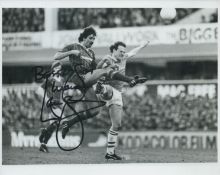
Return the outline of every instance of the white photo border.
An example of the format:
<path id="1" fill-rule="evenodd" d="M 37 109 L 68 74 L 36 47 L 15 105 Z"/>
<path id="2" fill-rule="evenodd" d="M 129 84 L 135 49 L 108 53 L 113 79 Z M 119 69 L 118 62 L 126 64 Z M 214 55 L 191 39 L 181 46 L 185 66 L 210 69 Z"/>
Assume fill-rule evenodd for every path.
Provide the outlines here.
<path id="1" fill-rule="evenodd" d="M 220 162 L 219 164 L 220 156 L 218 149 L 218 161 L 217 163 L 152 163 L 142 163 L 134 164 L 136 163 L 122 164 L 97 164 L 93 165 L 87 164 L 54 165 L 15 165 L 17 166 L 9 165 L 1 165 L 0 170 L 0 175 L 28 175 L 51 174 L 56 175 L 65 174 L 69 175 L 73 174 L 78 175 L 110 175 L 114 174 L 125 175 L 135 175 L 133 174 L 142 175 L 146 174 L 153 175 L 220 175 Z M 35 8 L 39 7 L 44 8 L 61 8 L 70 7 L 77 8 L 81 7 L 88 8 L 104 8 L 108 7 L 117 8 L 124 8 L 128 7 L 133 8 L 137 7 L 146 8 L 160 8 L 164 7 L 187 8 L 219 8 L 219 4 L 218 0 L 149 0 L 135 0 L 131 1 L 127 0 L 1 0 L 0 5 L 0 21 L 2 21 L 2 8 L 26 8 L 30 7 Z M 0 78 L 1 86 L 0 84 L 1 89 L 0 93 L 2 97 L 2 75 Z M 218 148 L 220 144 L 219 133 L 219 128 L 218 131 Z M 0 134 L 0 140 L 2 143 L 2 134 Z M 2 144 L 0 144 L 1 152 L 1 156 L 2 154 Z M 2 50 L 0 55 L 1 59 L 2 64 Z M 220 52 L 219 45 L 218 47 L 218 55 Z M 218 70 L 218 79 L 220 75 Z M 2 162 L 2 155 L 0 158 L 1 162 Z M 220 63 L 218 61 L 218 69 Z M 218 93 L 220 89 L 218 85 Z M 1 45 L 3 40 L 0 40 Z M 3 118 L 0 118 L 1 123 Z M 218 106 L 219 104 L 219 97 L 218 99 Z M 2 65 L 1 67 L 1 73 L 2 71 Z M 219 121 L 218 123 L 218 129 L 219 127 Z M 2 29 L 1 25 L 0 29 Z M 0 35 L 2 36 L 2 32 Z M 2 100 L 1 103 L 2 106 Z M 219 108 L 218 111 L 219 114 Z"/>

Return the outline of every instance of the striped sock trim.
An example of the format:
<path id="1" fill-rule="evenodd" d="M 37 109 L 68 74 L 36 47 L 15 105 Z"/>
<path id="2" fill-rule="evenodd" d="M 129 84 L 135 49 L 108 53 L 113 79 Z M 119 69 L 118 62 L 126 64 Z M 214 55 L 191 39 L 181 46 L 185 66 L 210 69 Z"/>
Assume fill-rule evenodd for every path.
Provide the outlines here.
<path id="1" fill-rule="evenodd" d="M 109 129 L 109 133 L 112 135 L 118 135 L 118 132 L 110 130 Z"/>
<path id="2" fill-rule="evenodd" d="M 109 145 L 106 147 L 110 148 L 114 148 L 116 146 L 114 145 Z"/>
<path id="3" fill-rule="evenodd" d="M 108 135 L 107 149 L 107 153 L 110 154 L 114 154 L 114 152 L 117 142 L 118 132 L 110 129 Z"/>
<path id="4" fill-rule="evenodd" d="M 111 135 L 117 136 L 118 134 L 113 133 L 109 132 Z"/>

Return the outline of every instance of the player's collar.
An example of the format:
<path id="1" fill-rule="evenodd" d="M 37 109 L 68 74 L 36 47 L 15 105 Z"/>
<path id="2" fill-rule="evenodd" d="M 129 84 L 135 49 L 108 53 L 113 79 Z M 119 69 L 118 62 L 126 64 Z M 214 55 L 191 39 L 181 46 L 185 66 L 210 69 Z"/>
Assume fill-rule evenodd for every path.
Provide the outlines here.
<path id="1" fill-rule="evenodd" d="M 112 58 L 114 62 L 118 63 L 122 62 L 116 58 L 112 55 L 111 54 L 111 58 Z"/>
<path id="2" fill-rule="evenodd" d="M 79 43 L 79 45 L 80 45 L 85 49 L 88 51 L 92 50 L 90 49 L 92 48 L 86 48 L 83 44 Z"/>
<path id="3" fill-rule="evenodd" d="M 79 45 L 83 47 L 87 52 L 90 56 L 91 57 L 92 57 L 91 52 L 92 50 L 90 48 L 86 48 L 83 44 L 79 43 Z"/>
<path id="4" fill-rule="evenodd" d="M 84 49 L 88 50 L 90 50 L 83 45 L 84 44 L 79 43 L 79 45 L 81 45 Z"/>

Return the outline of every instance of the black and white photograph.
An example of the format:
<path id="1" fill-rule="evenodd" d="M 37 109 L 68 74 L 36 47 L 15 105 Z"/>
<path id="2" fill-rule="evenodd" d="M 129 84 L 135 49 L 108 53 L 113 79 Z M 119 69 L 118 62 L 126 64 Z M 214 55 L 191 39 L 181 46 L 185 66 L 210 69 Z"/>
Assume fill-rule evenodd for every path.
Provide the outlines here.
<path id="1" fill-rule="evenodd" d="M 218 163 L 218 37 L 218 8 L 143 7 L 109 8 L 61 7 L 54 8 L 44 7 L 40 8 L 2 7 L 2 165 L 40 165 L 87 164 L 114 164 L 121 165 L 169 163 L 185 164 L 192 163 Z"/>

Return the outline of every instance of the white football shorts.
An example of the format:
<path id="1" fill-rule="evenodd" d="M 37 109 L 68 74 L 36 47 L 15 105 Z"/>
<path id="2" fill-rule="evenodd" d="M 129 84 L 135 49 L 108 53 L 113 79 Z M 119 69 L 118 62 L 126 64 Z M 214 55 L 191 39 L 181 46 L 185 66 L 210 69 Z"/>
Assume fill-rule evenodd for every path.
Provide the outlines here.
<path id="1" fill-rule="evenodd" d="M 115 104 L 116 105 L 123 106 L 122 95 L 122 93 L 116 89 L 115 88 L 111 88 L 113 89 L 113 94 L 112 99 L 106 101 L 106 106 L 109 107 L 111 105 Z"/>

